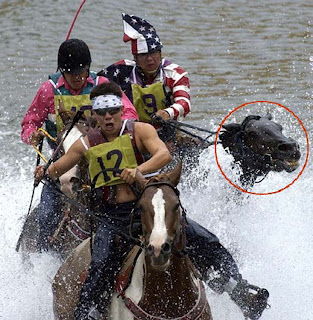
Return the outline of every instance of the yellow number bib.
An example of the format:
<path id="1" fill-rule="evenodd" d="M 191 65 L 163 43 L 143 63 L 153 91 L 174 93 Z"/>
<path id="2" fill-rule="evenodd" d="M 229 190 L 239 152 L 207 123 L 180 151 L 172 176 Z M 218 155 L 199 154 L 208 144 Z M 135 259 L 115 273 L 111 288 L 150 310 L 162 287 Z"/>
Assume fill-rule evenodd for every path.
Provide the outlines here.
<path id="1" fill-rule="evenodd" d="M 161 81 L 156 83 L 152 84 L 147 87 L 143 88 L 137 84 L 132 84 L 133 103 L 135 107 L 139 117 L 139 121 L 151 123 L 151 117 L 148 115 L 154 113 L 167 107 L 166 106 L 164 101 L 166 97 L 164 91 L 163 84 Z"/>
<path id="2" fill-rule="evenodd" d="M 64 106 L 65 111 L 70 112 L 74 106 L 76 108 L 75 112 L 79 111 L 82 106 L 91 104 L 89 94 L 85 94 L 81 95 L 55 95 L 54 98 L 54 102 L 56 109 L 56 124 L 58 133 L 64 126 L 59 112 L 59 105 L 60 101 L 62 101 Z M 85 114 L 86 116 L 90 116 L 90 111 L 86 109 Z"/>
<path id="3" fill-rule="evenodd" d="M 118 137 L 110 142 L 106 142 L 90 148 L 90 149 L 85 152 L 85 156 L 89 161 L 89 171 L 92 182 L 97 175 L 98 175 L 95 186 L 97 188 L 104 186 L 110 186 L 125 183 L 120 177 L 116 176 L 116 172 L 109 171 L 105 171 L 105 169 L 118 169 L 122 170 L 125 168 L 135 168 L 138 166 L 134 150 L 132 144 L 130 136 L 127 134 Z"/>

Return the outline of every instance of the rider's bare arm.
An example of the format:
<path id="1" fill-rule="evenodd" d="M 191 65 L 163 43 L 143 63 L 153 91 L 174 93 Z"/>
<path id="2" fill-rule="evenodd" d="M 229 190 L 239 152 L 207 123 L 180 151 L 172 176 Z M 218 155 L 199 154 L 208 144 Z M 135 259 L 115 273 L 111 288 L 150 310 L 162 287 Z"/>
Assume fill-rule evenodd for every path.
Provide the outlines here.
<path id="1" fill-rule="evenodd" d="M 131 184 L 135 182 L 136 176 L 137 169 L 143 174 L 154 172 L 162 168 L 172 160 L 172 157 L 163 141 L 159 138 L 157 133 L 154 127 L 149 124 L 140 122 L 136 122 L 134 125 L 136 144 L 140 152 L 144 153 L 148 153 L 153 156 L 147 161 L 141 164 L 135 169 L 125 168 L 121 174 L 121 177 L 126 183 Z"/>
<path id="2" fill-rule="evenodd" d="M 138 168 L 143 174 L 153 172 L 160 169 L 169 163 L 173 159 L 165 144 L 159 137 L 154 127 L 147 123 L 137 122 L 134 127 L 135 133 L 136 143 L 140 152 L 145 153 L 149 152 L 152 156 L 149 160 L 139 165 Z"/>
<path id="3" fill-rule="evenodd" d="M 80 140 L 77 140 L 71 147 L 68 152 L 55 162 L 50 165 L 46 172 L 52 179 L 56 179 L 65 173 L 77 164 L 84 155 L 85 149 Z M 38 166 L 34 173 L 35 182 L 38 184 L 40 180 L 44 177 L 45 171 L 43 166 Z M 88 140 L 87 142 L 88 146 L 89 144 Z M 86 136 L 84 139 L 87 140 Z"/>
<path id="4" fill-rule="evenodd" d="M 80 140 L 80 139 L 73 144 L 65 155 L 64 155 L 54 163 L 50 165 L 47 171 L 48 175 L 52 178 L 55 179 L 59 177 L 65 173 L 77 164 L 81 159 L 84 155 L 85 149 Z"/>

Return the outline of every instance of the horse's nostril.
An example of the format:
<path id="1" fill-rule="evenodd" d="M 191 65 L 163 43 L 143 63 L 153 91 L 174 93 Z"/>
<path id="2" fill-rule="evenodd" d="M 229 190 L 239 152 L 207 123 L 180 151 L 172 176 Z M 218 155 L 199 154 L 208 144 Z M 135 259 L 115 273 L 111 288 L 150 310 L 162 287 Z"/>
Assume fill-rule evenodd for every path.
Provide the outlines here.
<path id="1" fill-rule="evenodd" d="M 148 245 L 147 250 L 147 251 L 149 255 L 153 255 L 154 250 L 154 246 L 152 245 Z"/>
<path id="2" fill-rule="evenodd" d="M 163 253 L 166 253 L 167 254 L 171 252 L 171 246 L 170 244 L 166 242 L 166 243 L 163 244 L 161 248 Z"/>
<path id="3" fill-rule="evenodd" d="M 297 147 L 295 143 L 283 143 L 279 145 L 278 148 L 279 151 L 285 153 L 293 152 L 295 151 Z"/>

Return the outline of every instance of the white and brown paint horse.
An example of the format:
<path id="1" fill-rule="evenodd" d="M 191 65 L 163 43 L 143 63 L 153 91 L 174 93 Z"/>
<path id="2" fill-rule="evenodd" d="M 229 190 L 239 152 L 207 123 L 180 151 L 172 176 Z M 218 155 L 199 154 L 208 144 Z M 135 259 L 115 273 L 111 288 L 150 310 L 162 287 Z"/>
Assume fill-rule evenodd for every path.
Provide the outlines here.
<path id="1" fill-rule="evenodd" d="M 142 252 L 138 255 L 128 283 L 116 282 L 117 291 L 112 298 L 111 308 L 107 316 L 102 315 L 101 319 L 121 319 L 126 320 L 130 319 L 163 320 L 168 319 L 185 320 L 189 319 L 212 320 L 211 312 L 206 297 L 203 285 L 197 276 L 197 272 L 185 251 L 185 241 L 184 230 L 185 226 L 184 211 L 181 206 L 176 187 L 179 181 L 181 172 L 181 163 L 174 170 L 166 174 L 162 174 L 147 181 L 142 176 L 137 178 L 142 194 L 138 202 L 138 207 L 140 211 L 142 224 Z M 58 271 L 54 279 L 53 290 L 55 315 L 57 319 L 66 320 L 73 319 L 74 309 L 78 301 L 81 288 L 90 260 L 89 242 L 85 241 L 72 253 Z M 120 278 L 125 278 L 126 271 L 132 263 L 133 259 L 129 257 L 120 274 Z"/>

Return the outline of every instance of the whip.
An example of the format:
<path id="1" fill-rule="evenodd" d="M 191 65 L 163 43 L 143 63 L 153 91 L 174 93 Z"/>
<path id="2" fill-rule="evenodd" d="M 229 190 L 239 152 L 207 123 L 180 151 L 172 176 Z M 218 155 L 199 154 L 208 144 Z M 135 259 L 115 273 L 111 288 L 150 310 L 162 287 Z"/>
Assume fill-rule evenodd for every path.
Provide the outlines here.
<path id="1" fill-rule="evenodd" d="M 79 8 L 76 13 L 70 28 L 66 38 L 67 41 L 69 38 L 75 23 L 79 13 L 84 4 L 86 0 L 83 0 Z"/>

